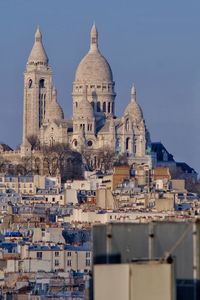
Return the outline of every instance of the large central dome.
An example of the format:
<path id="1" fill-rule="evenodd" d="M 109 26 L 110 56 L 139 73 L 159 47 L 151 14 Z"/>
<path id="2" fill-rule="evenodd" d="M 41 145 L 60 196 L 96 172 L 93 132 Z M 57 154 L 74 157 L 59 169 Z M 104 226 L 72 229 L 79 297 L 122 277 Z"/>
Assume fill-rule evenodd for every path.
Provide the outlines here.
<path id="1" fill-rule="evenodd" d="M 94 24 L 91 30 L 91 38 L 90 49 L 88 53 L 86 55 L 81 61 L 77 69 L 75 77 L 75 82 L 87 83 L 92 82 L 90 83 L 95 83 L 112 82 L 113 78 L 112 71 L 109 64 L 106 59 L 102 56 L 98 48 L 98 33 L 95 25 Z"/>

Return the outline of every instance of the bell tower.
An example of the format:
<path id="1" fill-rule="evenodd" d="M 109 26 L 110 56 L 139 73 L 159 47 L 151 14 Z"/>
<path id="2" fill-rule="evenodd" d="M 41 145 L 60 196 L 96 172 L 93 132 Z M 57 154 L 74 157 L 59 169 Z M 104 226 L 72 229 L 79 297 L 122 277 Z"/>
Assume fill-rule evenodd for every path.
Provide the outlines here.
<path id="1" fill-rule="evenodd" d="M 23 139 L 22 143 L 25 144 L 28 137 L 33 135 L 40 138 L 40 129 L 42 125 L 45 118 L 45 115 L 48 104 L 50 104 L 52 96 L 52 73 L 51 69 L 48 64 L 48 58 L 43 45 L 42 40 L 42 35 L 38 26 L 35 35 L 35 39 L 33 47 L 29 56 L 28 60 L 24 74 L 24 94 L 23 117 Z"/>

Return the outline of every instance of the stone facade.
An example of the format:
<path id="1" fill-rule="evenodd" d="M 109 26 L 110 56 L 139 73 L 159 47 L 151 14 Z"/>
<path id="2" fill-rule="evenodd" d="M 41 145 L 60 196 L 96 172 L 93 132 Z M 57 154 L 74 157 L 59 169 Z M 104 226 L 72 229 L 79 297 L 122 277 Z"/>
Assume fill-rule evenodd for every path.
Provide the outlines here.
<path id="1" fill-rule="evenodd" d="M 131 95 L 131 99 L 123 114 L 123 116 L 119 118 L 115 116 L 115 83 L 110 65 L 101 53 L 98 46 L 98 33 L 95 25 L 92 25 L 90 47 L 88 52 L 81 61 L 76 71 L 72 92 L 73 106 L 73 115 L 72 120 L 65 120 L 62 109 L 58 103 L 56 90 L 52 85 L 52 72 L 48 62 L 48 58 L 43 46 L 41 33 L 38 27 L 35 36 L 35 41 L 29 57 L 24 75 L 24 103 L 23 126 L 23 138 L 21 147 L 21 151 L 24 155 L 28 154 L 30 147 L 29 140 L 30 136 L 37 136 L 41 144 L 52 144 L 58 142 L 65 143 L 69 143 L 73 149 L 80 151 L 84 148 L 95 155 L 95 152 L 102 148 L 107 147 L 119 154 L 125 154 L 130 160 L 134 162 L 151 164 L 151 157 L 148 151 L 148 146 L 150 142 L 149 135 L 145 125 L 145 121 L 143 117 L 142 111 L 136 99 L 136 89 L 132 86 Z"/>

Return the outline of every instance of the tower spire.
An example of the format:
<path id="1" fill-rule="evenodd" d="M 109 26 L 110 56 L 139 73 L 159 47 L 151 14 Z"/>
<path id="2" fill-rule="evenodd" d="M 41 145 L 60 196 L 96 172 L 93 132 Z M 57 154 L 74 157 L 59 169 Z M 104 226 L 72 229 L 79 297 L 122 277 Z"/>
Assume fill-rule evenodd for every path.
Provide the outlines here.
<path id="1" fill-rule="evenodd" d="M 43 45 L 42 40 L 42 35 L 39 27 L 38 25 L 35 34 L 35 39 L 34 44 L 28 59 L 28 65 L 40 65 L 47 66 L 48 64 L 48 58 Z"/>
<path id="2" fill-rule="evenodd" d="M 38 24 L 35 34 L 35 41 L 38 42 L 42 40 L 42 35 Z"/>
<path id="3" fill-rule="evenodd" d="M 98 33 L 95 22 L 94 21 L 92 28 L 91 27 L 90 40 L 90 51 L 94 51 L 98 50 Z"/>

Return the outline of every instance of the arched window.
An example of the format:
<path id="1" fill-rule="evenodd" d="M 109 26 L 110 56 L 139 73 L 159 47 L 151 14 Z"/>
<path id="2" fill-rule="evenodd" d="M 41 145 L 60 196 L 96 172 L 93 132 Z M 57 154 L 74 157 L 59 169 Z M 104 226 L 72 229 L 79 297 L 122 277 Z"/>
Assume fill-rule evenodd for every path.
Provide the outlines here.
<path id="1" fill-rule="evenodd" d="M 120 138 L 117 138 L 116 141 L 115 150 L 118 154 L 119 153 L 121 149 L 120 144 Z"/>
<path id="2" fill-rule="evenodd" d="M 32 88 L 32 79 L 29 79 L 28 86 L 28 88 Z"/>
<path id="3" fill-rule="evenodd" d="M 74 146 L 77 147 L 78 143 L 76 139 L 73 141 Z"/>
<path id="4" fill-rule="evenodd" d="M 112 112 L 111 111 L 111 103 L 109 101 L 108 106 L 108 113 Z"/>
<path id="5" fill-rule="evenodd" d="M 106 112 L 106 102 L 103 102 L 103 112 Z"/>
<path id="6" fill-rule="evenodd" d="M 129 119 L 126 119 L 125 123 L 125 127 L 126 131 L 128 131 L 130 127 L 129 126 Z"/>
<path id="7" fill-rule="evenodd" d="M 75 107 L 77 108 L 78 107 L 78 103 L 76 101 L 75 103 Z"/>
<path id="8" fill-rule="evenodd" d="M 126 138 L 126 151 L 130 150 L 129 149 L 130 143 L 130 138 L 128 138 L 130 137 Z"/>
<path id="9" fill-rule="evenodd" d="M 101 110 L 101 106 L 99 100 L 97 103 L 97 112 L 100 112 Z"/>
<path id="10" fill-rule="evenodd" d="M 44 88 L 45 87 L 45 83 L 44 79 L 40 79 L 39 84 L 39 88 Z"/>

